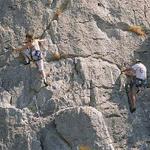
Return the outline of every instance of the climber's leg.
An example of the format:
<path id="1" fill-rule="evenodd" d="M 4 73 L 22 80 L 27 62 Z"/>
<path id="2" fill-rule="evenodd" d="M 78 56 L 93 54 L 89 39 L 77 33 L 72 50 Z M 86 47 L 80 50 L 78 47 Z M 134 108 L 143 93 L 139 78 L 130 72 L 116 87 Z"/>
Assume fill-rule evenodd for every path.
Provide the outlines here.
<path id="1" fill-rule="evenodd" d="M 23 51 L 22 54 L 24 56 L 25 64 L 24 62 L 25 65 L 30 64 L 30 58 L 31 60 L 30 56 L 30 52 L 29 49 L 27 49 Z"/>
<path id="2" fill-rule="evenodd" d="M 130 100 L 130 110 L 132 114 L 134 111 L 136 111 L 136 94 L 138 90 L 138 87 L 137 89 L 135 79 L 133 79 L 130 84 L 129 98 Z"/>
<path id="3" fill-rule="evenodd" d="M 48 85 L 46 79 L 46 75 L 44 69 L 44 61 L 42 59 L 38 61 L 36 61 L 36 64 L 38 68 L 40 74 L 44 82 L 45 86 L 47 86 Z"/>

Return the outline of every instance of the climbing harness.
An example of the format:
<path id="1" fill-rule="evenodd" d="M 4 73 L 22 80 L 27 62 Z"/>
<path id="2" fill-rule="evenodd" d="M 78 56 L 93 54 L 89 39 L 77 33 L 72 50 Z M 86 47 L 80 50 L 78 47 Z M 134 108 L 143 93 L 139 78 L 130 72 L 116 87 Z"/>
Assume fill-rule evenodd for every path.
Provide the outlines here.
<path id="1" fill-rule="evenodd" d="M 40 52 L 40 50 L 30 49 L 29 48 L 25 50 L 22 52 L 23 57 L 24 55 L 25 61 L 25 65 L 30 64 L 30 61 L 34 61 L 32 62 L 38 61 L 44 58 L 43 57 L 41 50 Z"/>
<path id="2" fill-rule="evenodd" d="M 33 49 L 35 50 L 30 50 L 31 52 L 31 57 L 33 61 L 38 61 L 42 59 L 42 54 L 40 50 L 37 50 Z"/>

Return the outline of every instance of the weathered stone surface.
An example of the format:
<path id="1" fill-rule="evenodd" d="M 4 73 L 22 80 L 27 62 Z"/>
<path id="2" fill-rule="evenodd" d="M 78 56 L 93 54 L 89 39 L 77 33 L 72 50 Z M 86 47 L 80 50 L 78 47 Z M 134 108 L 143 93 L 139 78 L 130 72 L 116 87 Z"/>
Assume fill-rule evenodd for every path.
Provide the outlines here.
<path id="1" fill-rule="evenodd" d="M 0 97 L 1 124 L 0 129 L 1 133 L 0 144 L 2 150 L 18 150 L 22 149 L 31 150 L 49 149 L 49 147 L 60 150 L 70 148 L 59 134 L 51 132 L 55 127 L 48 129 L 44 126 L 50 122 L 49 117 L 54 117 L 54 114 L 62 109 L 68 111 L 67 107 L 91 106 L 95 108 L 103 114 L 108 130 L 113 142 L 114 149 L 124 150 L 131 149 L 150 150 L 150 140 L 149 127 L 150 123 L 149 100 L 149 89 L 138 95 L 137 108 L 136 113 L 130 114 L 128 107 L 127 99 L 124 88 L 120 88 L 120 67 L 130 64 L 133 57 L 137 56 L 141 58 L 148 69 L 148 79 L 150 75 L 150 69 L 149 48 L 150 50 L 149 34 L 145 37 L 141 37 L 133 33 L 127 31 L 128 25 L 143 25 L 149 32 L 150 13 L 149 8 L 150 2 L 143 0 L 125 1 L 111 0 L 44 0 L 42 1 L 38 0 L 34 1 L 28 0 L 1 0 L 0 5 Z M 27 31 L 34 32 L 36 37 L 42 36 L 48 40 L 45 47 L 46 51 L 45 64 L 47 78 L 50 83 L 49 87 L 44 87 L 34 62 L 27 66 L 23 65 L 18 53 L 12 52 L 12 46 L 18 47 L 24 40 L 25 35 Z M 46 128 L 47 133 L 44 142 L 44 147 L 40 147 L 40 141 L 37 135 L 41 132 L 41 128 Z M 61 55 L 61 59 L 56 61 L 53 57 L 54 51 L 59 51 Z M 25 117 L 26 124 L 22 124 L 22 122 L 11 118 L 20 118 Z M 51 136 L 56 139 L 54 144 Z M 37 121 L 31 121 L 33 117 Z M 13 124 L 7 122 L 13 120 Z M 101 128 L 100 124 L 96 125 Z M 76 145 L 73 141 L 71 144 Z"/>
<path id="2" fill-rule="evenodd" d="M 90 148 L 96 150 L 102 149 L 107 150 L 113 150 L 112 142 L 102 115 L 100 112 L 95 109 L 91 107 L 77 107 L 75 108 L 70 108 L 63 110 L 59 112 L 58 113 L 55 118 L 56 127 L 58 131 L 65 140 L 72 145 L 73 149 L 74 149 L 80 145 L 89 145 Z"/>
<path id="3" fill-rule="evenodd" d="M 22 111 L 13 107 L 9 107 L 11 108 L 0 108 L 0 140 L 1 138 L 0 147 L 1 149 L 10 150 L 17 150 L 24 149 L 22 150 L 34 149 L 41 150 L 40 142 L 37 138 L 37 134 L 36 133 L 38 130 L 32 128 L 34 125 L 32 121 L 34 121 L 31 119 L 34 119 L 29 111 L 27 110 Z M 29 124 L 31 123 L 32 125 Z M 37 125 L 38 127 L 38 122 Z"/>
<path id="4" fill-rule="evenodd" d="M 59 150 L 71 150 L 71 148 L 69 144 L 61 137 L 60 136 L 57 132 L 55 128 L 50 125 L 48 126 L 41 131 L 41 140 L 43 147 L 44 150 L 54 150 L 52 149 Z"/>

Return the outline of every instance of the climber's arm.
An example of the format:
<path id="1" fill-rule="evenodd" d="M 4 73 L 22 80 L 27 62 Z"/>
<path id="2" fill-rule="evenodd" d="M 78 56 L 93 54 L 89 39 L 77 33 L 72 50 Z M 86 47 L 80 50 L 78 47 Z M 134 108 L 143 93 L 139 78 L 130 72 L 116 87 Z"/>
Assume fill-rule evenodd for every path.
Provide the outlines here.
<path id="1" fill-rule="evenodd" d="M 38 39 L 39 42 L 46 42 L 48 40 L 46 39 Z"/>
<path id="2" fill-rule="evenodd" d="M 27 43 L 21 47 L 17 48 L 14 48 L 13 46 L 13 50 L 16 51 L 21 51 L 26 49 L 32 45 L 29 43 Z"/>
<path id="3" fill-rule="evenodd" d="M 121 75 L 123 73 L 128 76 L 134 76 L 135 74 L 135 72 L 133 68 L 129 67 L 130 68 L 127 68 L 121 71 Z"/>
<path id="4" fill-rule="evenodd" d="M 38 43 L 42 51 L 43 50 L 46 48 L 44 47 L 48 47 L 48 40 L 46 39 L 38 39 Z"/>
<path id="5" fill-rule="evenodd" d="M 133 70 L 132 68 L 127 68 L 123 70 L 120 72 L 122 73 Z"/>

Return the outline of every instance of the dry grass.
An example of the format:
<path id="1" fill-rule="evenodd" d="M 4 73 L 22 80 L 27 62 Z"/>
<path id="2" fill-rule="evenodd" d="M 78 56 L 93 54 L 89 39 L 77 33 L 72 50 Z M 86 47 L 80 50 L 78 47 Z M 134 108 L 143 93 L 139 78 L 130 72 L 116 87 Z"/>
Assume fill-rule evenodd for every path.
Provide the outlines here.
<path id="1" fill-rule="evenodd" d="M 53 20 L 57 20 L 60 15 L 65 11 L 70 3 L 70 0 L 65 0 L 56 10 L 54 14 Z"/>
<path id="2" fill-rule="evenodd" d="M 63 9 L 60 7 L 56 9 L 55 15 L 58 16 L 62 14 L 63 13 Z"/>
<path id="3" fill-rule="evenodd" d="M 60 7 L 58 8 L 57 8 L 55 12 L 52 20 L 57 20 L 59 16 L 63 13 L 63 11 Z"/>
<path id="4" fill-rule="evenodd" d="M 56 50 L 53 54 L 54 61 L 55 60 L 59 60 L 61 57 L 60 53 L 57 51 Z"/>
<path id="5" fill-rule="evenodd" d="M 129 26 L 128 31 L 133 32 L 140 36 L 146 36 L 146 34 L 143 28 L 143 27 L 135 25 L 131 26 Z"/>
<path id="6" fill-rule="evenodd" d="M 79 147 L 79 150 L 91 150 L 88 146 L 82 145 Z"/>

